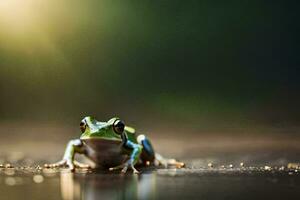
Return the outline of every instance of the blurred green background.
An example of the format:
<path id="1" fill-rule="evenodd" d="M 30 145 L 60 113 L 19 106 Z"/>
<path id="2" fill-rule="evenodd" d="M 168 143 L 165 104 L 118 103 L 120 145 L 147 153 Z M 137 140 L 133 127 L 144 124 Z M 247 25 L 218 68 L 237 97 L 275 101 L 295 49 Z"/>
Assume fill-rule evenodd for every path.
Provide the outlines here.
<path id="1" fill-rule="evenodd" d="M 297 3 L 290 1 L 214 1 L 202 0 L 178 1 L 155 1 L 151 0 L 135 1 L 90 0 L 86 1 L 50 0 L 46 1 L 30 0 L 25 1 L 12 0 L 0 2 L 0 121 L 56 121 L 70 125 L 77 124 L 84 115 L 92 115 L 102 121 L 117 115 L 132 124 L 148 127 L 152 126 L 199 130 L 204 129 L 226 129 L 260 127 L 298 127 L 300 118 L 299 111 L 299 36 L 297 32 L 299 28 Z"/>

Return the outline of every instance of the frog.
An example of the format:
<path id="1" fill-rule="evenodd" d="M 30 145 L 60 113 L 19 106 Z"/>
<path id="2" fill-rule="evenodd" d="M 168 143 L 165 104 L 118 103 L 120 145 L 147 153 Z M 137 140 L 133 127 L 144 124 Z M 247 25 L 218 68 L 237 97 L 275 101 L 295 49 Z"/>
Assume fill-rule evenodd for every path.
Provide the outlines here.
<path id="1" fill-rule="evenodd" d="M 91 160 L 96 165 L 93 168 L 104 168 L 113 171 L 119 170 L 123 173 L 126 173 L 130 168 L 134 174 L 140 173 L 136 168 L 137 164 L 144 166 L 159 166 L 181 168 L 185 166 L 185 163 L 177 161 L 176 159 L 165 158 L 154 150 L 153 146 L 149 138 L 143 134 L 138 134 L 133 127 L 125 125 L 124 121 L 117 117 L 114 117 L 105 122 L 98 121 L 93 116 L 86 116 L 80 122 L 79 126 L 81 133 L 80 137 L 77 139 L 73 139 L 68 142 L 64 155 L 61 161 L 47 165 L 51 167 L 65 167 L 74 172 L 76 168 L 92 168 L 89 164 L 80 163 L 74 159 L 75 154 L 82 154 Z"/>

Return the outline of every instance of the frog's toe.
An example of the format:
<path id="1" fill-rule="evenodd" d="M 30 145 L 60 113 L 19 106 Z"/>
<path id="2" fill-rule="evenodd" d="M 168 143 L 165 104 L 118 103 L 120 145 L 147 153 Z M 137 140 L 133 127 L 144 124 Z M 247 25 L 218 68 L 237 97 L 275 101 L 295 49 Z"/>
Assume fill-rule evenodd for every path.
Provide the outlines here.
<path id="1" fill-rule="evenodd" d="M 122 169 L 121 172 L 123 174 L 125 174 L 130 166 L 131 170 L 132 168 L 133 173 L 138 174 L 139 172 L 134 166 L 134 165 L 127 163 L 123 164 L 122 164 L 118 166 L 109 168 L 109 171 L 118 170 L 118 169 Z"/>
<path id="2" fill-rule="evenodd" d="M 127 172 L 128 166 L 125 166 L 121 171 L 121 173 L 125 174 Z"/>
<path id="3" fill-rule="evenodd" d="M 62 159 L 64 160 L 59 161 L 59 162 L 47 165 L 48 166 L 51 168 L 55 168 L 66 167 L 72 171 L 76 170 L 75 169 L 75 167 L 72 160 Z"/>
<path id="4" fill-rule="evenodd" d="M 48 166 L 52 168 L 61 167 L 66 165 L 66 160 L 61 160 L 61 161 L 51 164 L 45 164 L 45 166 Z"/>
<path id="5" fill-rule="evenodd" d="M 63 160 L 63 162 L 61 163 L 62 164 L 57 167 L 66 167 L 72 171 L 76 170 L 75 169 L 75 167 L 72 160 Z"/>
<path id="6" fill-rule="evenodd" d="M 177 168 L 181 168 L 185 166 L 185 163 L 177 161 L 178 160 L 172 159 L 168 159 L 167 163 L 169 164 L 167 165 L 173 166 Z"/>
<path id="7" fill-rule="evenodd" d="M 185 167 L 185 163 L 181 162 L 177 162 L 176 160 L 176 165 L 175 163 L 176 168 L 181 168 Z"/>
<path id="8" fill-rule="evenodd" d="M 132 164 L 131 169 L 132 169 L 134 174 L 139 174 L 140 173 Z"/>
<path id="9" fill-rule="evenodd" d="M 81 163 L 77 161 L 74 161 L 74 164 L 76 168 L 81 168 L 86 169 L 91 168 L 91 166 L 87 164 Z"/>
<path id="10" fill-rule="evenodd" d="M 116 170 L 112 167 L 108 169 L 110 170 L 108 171 L 112 171 Z"/>
<path id="11" fill-rule="evenodd" d="M 176 159 L 165 158 L 159 154 L 157 152 L 155 155 L 155 162 L 154 160 L 155 165 L 163 165 L 165 167 L 170 167 L 168 166 L 172 167 L 181 168 L 185 166 L 185 163 L 177 161 Z"/>
<path id="12" fill-rule="evenodd" d="M 124 164 L 121 164 L 121 165 L 114 167 L 109 168 L 109 171 L 112 171 L 120 169 L 124 167 Z"/>
<path id="13" fill-rule="evenodd" d="M 139 174 L 139 171 L 135 168 L 133 164 L 130 165 L 126 164 L 122 170 L 122 171 L 120 172 L 125 174 L 127 172 L 129 165 L 132 170 L 134 174 Z"/>

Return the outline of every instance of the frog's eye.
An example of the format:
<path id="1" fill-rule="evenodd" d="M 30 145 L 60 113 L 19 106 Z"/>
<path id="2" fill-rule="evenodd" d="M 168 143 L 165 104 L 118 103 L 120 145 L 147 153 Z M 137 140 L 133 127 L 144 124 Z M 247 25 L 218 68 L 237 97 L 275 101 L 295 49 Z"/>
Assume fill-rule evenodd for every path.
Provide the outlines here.
<path id="1" fill-rule="evenodd" d="M 81 121 L 80 125 L 80 129 L 82 133 L 85 131 L 87 125 L 85 121 Z"/>
<path id="2" fill-rule="evenodd" d="M 124 130 L 125 126 L 124 122 L 118 119 L 113 123 L 113 130 L 118 134 L 122 134 Z"/>

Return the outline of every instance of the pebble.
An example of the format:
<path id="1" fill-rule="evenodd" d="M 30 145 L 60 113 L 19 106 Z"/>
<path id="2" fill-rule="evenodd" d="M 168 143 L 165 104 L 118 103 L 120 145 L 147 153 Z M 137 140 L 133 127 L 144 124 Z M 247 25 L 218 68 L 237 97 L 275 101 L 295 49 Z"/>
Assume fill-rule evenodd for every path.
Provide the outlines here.
<path id="1" fill-rule="evenodd" d="M 283 167 L 282 165 L 279 169 L 279 171 L 284 171 L 285 169 L 284 165 Z"/>
<path id="2" fill-rule="evenodd" d="M 292 169 L 299 169 L 300 167 L 300 163 L 288 163 L 287 168 Z"/>
<path id="3" fill-rule="evenodd" d="M 271 167 L 269 166 L 264 166 L 264 170 L 270 171 L 271 169 Z"/>
<path id="4" fill-rule="evenodd" d="M 11 164 L 7 163 L 6 165 L 5 163 L 5 168 L 13 168 L 13 166 Z"/>

